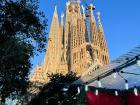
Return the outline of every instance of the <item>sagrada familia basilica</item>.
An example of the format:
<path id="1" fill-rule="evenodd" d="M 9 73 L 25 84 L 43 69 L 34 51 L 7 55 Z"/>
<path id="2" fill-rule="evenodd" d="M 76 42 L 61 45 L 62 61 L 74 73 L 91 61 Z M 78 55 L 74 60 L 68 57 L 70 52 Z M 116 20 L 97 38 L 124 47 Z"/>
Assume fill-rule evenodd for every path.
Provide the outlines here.
<path id="1" fill-rule="evenodd" d="M 52 21 L 49 34 L 47 48 L 43 63 L 42 65 L 37 65 L 35 69 L 33 74 L 30 79 L 32 81 L 36 81 L 44 83 L 48 82 L 49 80 L 47 77 L 47 73 L 60 73 L 65 74 L 71 71 L 75 72 L 76 73 L 80 76 L 82 73 L 86 72 L 91 65 L 95 65 L 95 67 L 99 67 L 110 63 L 110 62 L 107 45 L 106 42 L 102 25 L 99 12 L 97 13 L 97 17 L 94 16 L 94 7 L 91 3 L 90 6 L 86 9 L 88 9 L 88 11 L 80 4 L 80 0 L 75 1 L 71 0 L 67 2 L 65 7 L 66 9 L 66 13 L 62 13 L 61 16 L 61 22 L 59 22 L 59 20 L 57 10 L 57 6 L 55 6 L 54 15 L 53 13 Z M 96 22 L 96 17 L 97 19 L 97 25 Z"/>

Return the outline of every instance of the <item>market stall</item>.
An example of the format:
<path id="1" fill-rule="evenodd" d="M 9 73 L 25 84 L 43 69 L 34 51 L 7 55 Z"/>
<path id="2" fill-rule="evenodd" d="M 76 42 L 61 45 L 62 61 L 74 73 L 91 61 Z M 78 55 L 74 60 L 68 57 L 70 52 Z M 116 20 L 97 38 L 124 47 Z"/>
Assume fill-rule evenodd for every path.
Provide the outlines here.
<path id="1" fill-rule="evenodd" d="M 85 98 L 85 104 L 90 105 L 140 105 L 140 46 L 137 47 L 129 52 L 121 56 L 115 60 L 111 62 L 111 64 L 98 68 L 95 71 L 95 68 L 92 69 L 92 67 L 87 70 L 87 72 L 81 76 L 82 77 L 73 83 L 73 84 L 77 86 L 78 86 L 77 89 L 78 91 L 77 98 L 83 96 L 84 94 Z M 82 105 L 82 102 L 81 104 L 78 105 Z"/>

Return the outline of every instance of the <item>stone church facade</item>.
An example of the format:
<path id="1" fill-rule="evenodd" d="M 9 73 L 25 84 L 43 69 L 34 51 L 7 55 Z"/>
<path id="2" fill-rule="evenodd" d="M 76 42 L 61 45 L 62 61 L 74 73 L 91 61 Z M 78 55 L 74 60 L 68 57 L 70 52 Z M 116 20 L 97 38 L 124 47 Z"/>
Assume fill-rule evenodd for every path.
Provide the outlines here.
<path id="1" fill-rule="evenodd" d="M 101 22 L 100 15 L 100 13 L 97 13 L 97 24 L 96 26 L 96 22 L 93 9 L 93 5 L 91 3 L 88 9 L 88 13 L 85 12 L 85 8 L 80 4 L 80 0 L 77 0 L 77 3 L 72 0 L 71 1 L 66 3 L 66 11 L 65 16 L 62 12 L 61 16 L 61 20 L 59 23 L 59 20 L 57 10 L 57 6 L 55 6 L 55 8 L 53 16 L 49 34 L 47 48 L 43 63 L 42 65 L 36 67 L 34 72 L 30 79 L 33 81 L 44 82 L 48 82 L 47 73 L 60 73 L 65 74 L 71 71 L 75 72 L 79 75 L 80 75 L 85 72 L 92 65 L 97 63 L 97 67 L 102 66 L 110 63 L 110 62 L 107 45 L 106 42 L 103 29 Z"/>

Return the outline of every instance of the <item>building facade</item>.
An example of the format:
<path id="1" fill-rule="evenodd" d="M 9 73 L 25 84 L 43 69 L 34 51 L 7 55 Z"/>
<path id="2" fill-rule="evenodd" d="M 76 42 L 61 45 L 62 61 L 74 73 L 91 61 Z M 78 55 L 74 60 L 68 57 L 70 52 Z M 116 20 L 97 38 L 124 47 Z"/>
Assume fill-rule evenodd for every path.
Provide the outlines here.
<path id="1" fill-rule="evenodd" d="M 85 72 L 92 65 L 97 65 L 97 67 L 105 65 L 110 63 L 110 62 L 107 45 L 106 42 L 103 29 L 100 18 L 100 13 L 97 13 L 97 25 L 95 19 L 93 6 L 91 3 L 89 7 L 88 6 L 88 11 L 85 11 L 85 9 L 83 5 L 82 7 L 79 0 L 76 1 L 72 0 L 71 1 L 66 3 L 66 12 L 65 14 L 61 13 L 61 21 L 59 24 L 59 20 L 57 10 L 57 6 L 55 6 L 55 8 L 52 20 L 48 41 L 47 48 L 43 63 L 42 65 L 36 68 L 32 76 L 31 77 L 31 81 L 36 81 L 38 73 L 41 77 L 42 76 L 40 81 L 42 82 L 43 81 L 47 82 L 48 80 L 46 73 L 60 73 L 65 74 L 71 71 L 75 72 L 79 75 L 80 75 Z M 40 69 L 42 74 L 40 75 Z"/>

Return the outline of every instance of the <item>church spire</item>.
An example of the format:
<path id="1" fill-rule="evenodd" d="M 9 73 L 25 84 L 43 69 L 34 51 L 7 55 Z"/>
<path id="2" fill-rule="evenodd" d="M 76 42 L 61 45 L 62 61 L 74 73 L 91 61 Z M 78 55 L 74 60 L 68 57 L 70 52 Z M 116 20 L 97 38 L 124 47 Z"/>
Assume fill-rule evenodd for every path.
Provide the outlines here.
<path id="1" fill-rule="evenodd" d="M 61 13 L 61 26 L 65 25 L 64 24 L 64 13 Z"/>
<path id="2" fill-rule="evenodd" d="M 45 72 L 56 73 L 58 65 L 60 61 L 59 57 L 60 57 L 61 41 L 60 29 L 58 16 L 57 9 L 57 5 L 55 5 L 54 13 L 52 19 L 52 21 L 49 34 L 48 42 L 47 46 L 47 50 L 46 55 L 44 59 L 44 66 L 43 68 Z"/>
<path id="3" fill-rule="evenodd" d="M 85 7 L 83 5 L 81 6 L 82 8 L 83 19 L 85 19 L 86 18 L 85 13 Z"/>
<path id="4" fill-rule="evenodd" d="M 93 4 L 89 4 L 91 5 L 88 7 L 89 12 L 88 16 L 89 16 L 90 30 L 89 34 L 90 32 L 90 42 L 94 44 L 92 45 L 96 45 L 98 43 L 98 39 L 97 32 L 96 23 L 94 15 L 93 11 L 94 13 L 93 9 L 94 11 L 94 7 Z M 96 38 L 95 39 L 95 37 L 96 37 Z"/>
<path id="5" fill-rule="evenodd" d="M 100 12 L 97 12 L 98 25 L 98 30 L 101 32 L 103 32 L 103 29 L 100 17 L 100 14 L 101 16 Z"/>
<path id="6" fill-rule="evenodd" d="M 91 19 L 92 20 L 90 21 L 95 23 L 95 18 L 93 12 L 93 7 L 94 9 L 93 4 L 90 4 L 89 9 L 89 14 Z"/>
<path id="7" fill-rule="evenodd" d="M 57 4 L 55 4 L 54 12 L 53 17 L 59 18 L 58 17 L 57 8 Z M 57 18 L 56 20 L 58 20 Z"/>
<path id="8" fill-rule="evenodd" d="M 108 51 L 106 42 L 104 33 L 101 21 L 100 16 L 100 12 L 97 12 L 98 24 L 98 31 L 99 39 L 101 54 L 102 60 L 102 64 L 109 64 L 110 63 Z"/>
<path id="9" fill-rule="evenodd" d="M 81 13 L 80 8 L 80 0 L 77 0 L 78 8 L 78 12 Z"/>
<path id="10" fill-rule="evenodd" d="M 55 4 L 55 12 L 57 12 L 57 4 Z"/>
<path id="11" fill-rule="evenodd" d="M 56 14 L 57 10 L 57 4 L 55 4 L 54 11 Z"/>

